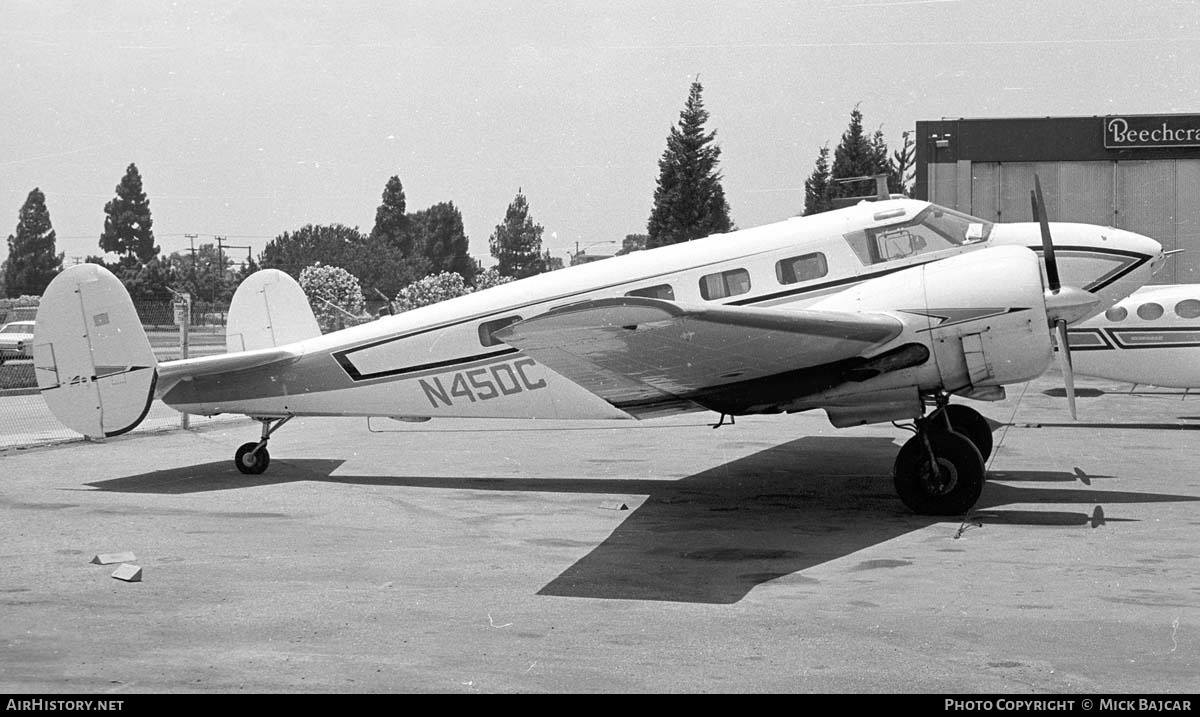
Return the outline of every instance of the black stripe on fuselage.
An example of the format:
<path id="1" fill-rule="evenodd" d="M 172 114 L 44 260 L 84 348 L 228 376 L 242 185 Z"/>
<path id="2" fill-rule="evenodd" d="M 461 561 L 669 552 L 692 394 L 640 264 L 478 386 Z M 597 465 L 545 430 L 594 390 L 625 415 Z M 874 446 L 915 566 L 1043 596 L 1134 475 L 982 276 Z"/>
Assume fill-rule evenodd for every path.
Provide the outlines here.
<path id="1" fill-rule="evenodd" d="M 1102 330 L 1098 328 L 1085 328 L 1077 329 L 1068 329 L 1068 342 L 1071 352 L 1112 350 L 1114 346 Z M 1090 341 L 1094 343 L 1081 343 Z"/>
<path id="2" fill-rule="evenodd" d="M 1061 246 L 1055 245 L 1055 252 L 1073 252 L 1101 254 L 1124 257 L 1131 260 L 1123 266 L 1087 286 L 1080 287 L 1087 291 L 1092 292 L 1104 289 L 1150 261 L 1152 257 L 1138 252 L 1126 250 L 1097 247 L 1065 245 Z M 1026 247 L 1034 251 L 1044 262 L 1044 248 L 1040 245 Z"/>
<path id="3" fill-rule="evenodd" d="M 518 349 L 511 347 L 507 347 L 503 349 L 481 354 L 410 366 L 362 375 L 347 359 L 344 352 L 334 353 L 335 358 L 353 381 L 360 381 L 391 377 L 436 369 L 447 368 L 477 361 L 504 356 L 517 353 Z"/>
<path id="4" fill-rule="evenodd" d="M 1104 328 L 1105 332 L 1120 349 L 1136 350 L 1141 349 L 1176 348 L 1194 348 L 1200 346 L 1200 340 L 1179 340 L 1179 337 L 1189 334 L 1194 337 L 1200 333 L 1200 327 L 1132 327 L 1128 328 Z"/>
<path id="5" fill-rule="evenodd" d="M 1083 338 L 1081 340 L 1096 339 L 1102 343 L 1078 345 L 1071 343 L 1070 348 L 1072 352 L 1083 351 L 1134 350 L 1180 348 L 1200 348 L 1200 338 L 1189 340 L 1180 340 L 1180 336 L 1200 337 L 1200 327 L 1165 327 L 1091 328 L 1069 329 L 1069 339 Z"/>

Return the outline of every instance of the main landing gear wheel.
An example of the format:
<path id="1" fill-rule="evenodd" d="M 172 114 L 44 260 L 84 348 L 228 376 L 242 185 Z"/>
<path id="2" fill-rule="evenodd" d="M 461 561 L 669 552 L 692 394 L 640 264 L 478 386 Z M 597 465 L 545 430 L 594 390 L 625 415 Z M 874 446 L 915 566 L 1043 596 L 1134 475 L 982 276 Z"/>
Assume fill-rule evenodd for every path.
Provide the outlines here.
<path id="1" fill-rule="evenodd" d="M 242 474 L 257 475 L 266 471 L 270 462 L 270 455 L 267 448 L 268 440 L 272 434 L 290 420 L 294 416 L 287 416 L 282 418 L 260 417 L 255 417 L 262 425 L 261 441 L 243 444 L 235 453 L 235 465 Z"/>
<path id="2" fill-rule="evenodd" d="M 979 451 L 969 438 L 952 431 L 920 431 L 900 449 L 894 465 L 894 484 L 900 499 L 914 512 L 924 515 L 963 515 L 974 506 L 981 494 L 984 481 L 985 467 Z"/>
<path id="3" fill-rule="evenodd" d="M 946 420 L 949 424 L 949 431 L 961 434 L 970 440 L 978 450 L 985 463 L 993 452 L 993 436 L 991 427 L 985 418 L 976 410 L 968 406 L 960 404 L 947 404 L 943 410 L 946 421 L 938 420 L 930 421 L 930 430 L 938 432 L 947 432 Z"/>
<path id="4" fill-rule="evenodd" d="M 241 446 L 235 453 L 235 463 L 239 471 L 244 474 L 255 475 L 263 473 L 270 464 L 270 456 L 266 446 L 258 449 L 259 443 L 255 442 L 249 442 Z"/>

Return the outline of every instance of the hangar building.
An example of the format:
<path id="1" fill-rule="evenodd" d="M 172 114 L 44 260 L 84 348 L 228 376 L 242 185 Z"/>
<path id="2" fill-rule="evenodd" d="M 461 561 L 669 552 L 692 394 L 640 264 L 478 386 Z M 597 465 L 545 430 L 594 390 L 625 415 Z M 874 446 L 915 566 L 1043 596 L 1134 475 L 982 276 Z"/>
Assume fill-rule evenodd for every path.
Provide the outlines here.
<path id="1" fill-rule="evenodd" d="M 1128 229 L 1157 239 L 1167 250 L 1186 250 L 1169 258 L 1154 280 L 1154 284 L 1200 283 L 1200 114 L 1166 114 L 992 119 L 948 119 L 917 122 L 915 196 L 989 220 L 1011 222 L 1033 220 L 1030 197 L 1035 172 L 1039 176 L 1051 221 L 1075 221 Z"/>

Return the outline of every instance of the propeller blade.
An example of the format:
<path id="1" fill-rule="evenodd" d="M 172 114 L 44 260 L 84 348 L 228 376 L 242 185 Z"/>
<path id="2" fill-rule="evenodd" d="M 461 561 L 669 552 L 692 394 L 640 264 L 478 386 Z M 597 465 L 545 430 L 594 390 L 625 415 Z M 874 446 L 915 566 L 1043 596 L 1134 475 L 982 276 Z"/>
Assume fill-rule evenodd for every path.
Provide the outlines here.
<path id="1" fill-rule="evenodd" d="M 1076 404 L 1072 365 L 1068 340 L 1067 322 L 1063 320 L 1055 321 L 1056 334 L 1059 351 L 1060 367 L 1063 375 L 1066 395 L 1071 416 L 1073 420 L 1077 420 Z"/>
<path id="2" fill-rule="evenodd" d="M 1031 199 L 1033 206 L 1034 219 L 1039 222 L 1044 253 L 1048 286 L 1051 291 L 1057 291 L 1061 286 L 1058 268 L 1053 243 L 1051 237 L 1039 176 L 1034 174 L 1035 190 L 1031 191 Z"/>

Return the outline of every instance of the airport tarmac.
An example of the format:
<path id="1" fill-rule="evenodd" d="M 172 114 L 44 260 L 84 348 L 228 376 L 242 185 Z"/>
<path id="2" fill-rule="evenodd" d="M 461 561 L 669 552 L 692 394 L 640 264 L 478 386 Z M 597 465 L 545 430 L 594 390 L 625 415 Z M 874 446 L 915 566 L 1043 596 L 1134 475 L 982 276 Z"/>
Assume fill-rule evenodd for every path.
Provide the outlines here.
<path id="1" fill-rule="evenodd" d="M 1072 423 L 1053 372 L 994 404 L 970 403 L 997 424 L 989 484 L 966 519 L 914 516 L 896 498 L 889 475 L 896 450 L 909 434 L 888 424 L 837 431 L 820 414 L 744 418 L 715 430 L 707 413 L 641 422 L 435 421 L 416 425 L 365 419 L 296 419 L 274 434 L 268 473 L 245 477 L 232 466 L 233 450 L 259 433 L 249 420 L 0 453 L 0 692 L 29 694 L 478 692 L 699 693 L 709 692 L 1078 694 L 1195 693 L 1200 672 L 1200 399 L 1080 378 L 1079 421 Z M 91 564 L 93 555 L 133 552 L 141 582 L 113 579 L 114 565 Z"/>

